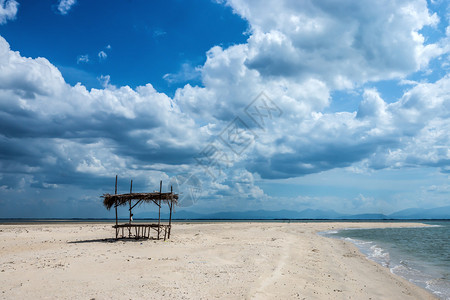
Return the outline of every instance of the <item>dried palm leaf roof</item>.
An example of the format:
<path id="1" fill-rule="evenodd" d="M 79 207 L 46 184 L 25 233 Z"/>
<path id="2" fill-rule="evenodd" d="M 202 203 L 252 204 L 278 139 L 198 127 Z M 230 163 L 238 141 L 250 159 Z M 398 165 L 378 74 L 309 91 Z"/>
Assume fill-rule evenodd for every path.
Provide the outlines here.
<path id="1" fill-rule="evenodd" d="M 160 200 L 166 203 L 171 202 L 177 204 L 178 195 L 171 192 L 167 193 L 152 192 L 154 193 L 139 193 L 117 194 L 104 194 L 102 197 L 104 198 L 103 203 L 108 210 L 115 205 L 117 200 L 117 206 L 123 205 L 127 204 L 130 200 L 134 200 L 146 202 L 152 202 L 158 205 Z"/>

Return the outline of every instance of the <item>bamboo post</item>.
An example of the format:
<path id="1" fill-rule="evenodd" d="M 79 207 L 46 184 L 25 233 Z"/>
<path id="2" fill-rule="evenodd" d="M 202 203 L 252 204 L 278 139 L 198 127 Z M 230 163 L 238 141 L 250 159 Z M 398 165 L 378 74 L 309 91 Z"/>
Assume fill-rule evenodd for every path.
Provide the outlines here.
<path id="1" fill-rule="evenodd" d="M 115 199 L 115 209 L 116 225 L 116 240 L 118 237 L 118 233 L 117 228 L 118 224 L 118 220 L 117 203 L 117 196 Z M 117 187 L 118 175 L 116 175 L 115 184 L 115 195 L 117 195 Z"/>
<path id="2" fill-rule="evenodd" d="M 158 225 L 158 235 L 157 237 L 159 241 L 160 238 L 160 220 L 161 204 L 161 200 L 162 184 L 162 180 L 160 180 L 160 190 L 159 199 L 160 197 L 159 202 L 159 208 Z"/>
<path id="3" fill-rule="evenodd" d="M 168 238 L 169 239 L 170 239 L 171 227 L 171 220 L 172 214 L 173 198 L 173 188 L 171 184 L 171 199 L 169 207 L 170 210 L 169 221 Z"/>
<path id="4" fill-rule="evenodd" d="M 131 202 L 131 198 L 129 201 L 129 223 L 131 226 L 132 220 L 132 213 Z M 133 180 L 131 180 L 130 189 L 130 193 L 131 195 L 132 191 Z M 129 239 L 131 236 L 131 227 L 130 225 L 129 228 Z"/>
<path id="5" fill-rule="evenodd" d="M 129 221 L 130 225 L 132 221 L 132 213 L 131 202 L 131 198 L 129 201 Z M 132 191 L 133 180 L 131 180 L 130 189 L 130 193 L 131 195 Z"/>

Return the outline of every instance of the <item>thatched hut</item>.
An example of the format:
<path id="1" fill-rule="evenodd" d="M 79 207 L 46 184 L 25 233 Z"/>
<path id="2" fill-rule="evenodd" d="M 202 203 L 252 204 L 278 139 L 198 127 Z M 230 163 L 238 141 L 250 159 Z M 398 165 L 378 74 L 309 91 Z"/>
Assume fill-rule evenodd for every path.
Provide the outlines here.
<path id="1" fill-rule="evenodd" d="M 132 193 L 132 180 L 131 182 L 130 193 L 124 194 L 117 194 L 117 177 L 116 175 L 115 194 L 105 194 L 102 196 L 104 205 L 109 211 L 113 206 L 115 209 L 116 223 L 113 227 L 116 232 L 116 239 L 118 239 L 121 231 L 121 238 L 126 237 L 127 233 L 129 238 L 133 237 L 137 239 L 142 238 L 150 238 L 151 230 L 155 230 L 157 233 L 157 238 L 160 239 L 160 235 L 164 230 L 164 240 L 170 238 L 172 213 L 173 209 L 173 204 L 177 204 L 178 194 L 174 194 L 171 187 L 171 192 L 162 193 L 162 180 L 160 183 L 160 192 L 144 193 Z M 132 224 L 132 209 L 141 203 L 152 203 L 158 206 L 159 210 L 158 219 L 158 224 L 145 224 L 141 223 L 137 224 Z M 117 208 L 120 206 L 125 206 L 128 204 L 129 208 L 129 223 L 118 224 L 118 215 Z M 163 203 L 167 204 L 170 212 L 168 224 L 161 224 L 161 207 Z"/>

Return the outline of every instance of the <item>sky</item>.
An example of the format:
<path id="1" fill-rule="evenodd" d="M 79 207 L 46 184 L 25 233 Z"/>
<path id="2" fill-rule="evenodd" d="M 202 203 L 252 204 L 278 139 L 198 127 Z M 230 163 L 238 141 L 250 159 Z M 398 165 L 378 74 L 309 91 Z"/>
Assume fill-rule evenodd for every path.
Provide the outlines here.
<path id="1" fill-rule="evenodd" d="M 408 208 L 431 208 L 450 205 L 450 3 L 442 0 L 321 1 L 211 0 L 96 1 L 78 0 L 0 0 L 0 218 L 93 218 L 114 217 L 102 205 L 101 194 L 114 192 L 115 175 L 118 174 L 118 193 L 128 193 L 133 179 L 133 192 L 159 191 L 159 182 L 163 180 L 163 192 L 173 188 L 180 196 L 179 210 L 207 213 L 225 211 L 322 209 L 346 214 L 367 213 L 389 213 Z M 150 211 L 155 208 L 142 206 L 136 212 Z"/>

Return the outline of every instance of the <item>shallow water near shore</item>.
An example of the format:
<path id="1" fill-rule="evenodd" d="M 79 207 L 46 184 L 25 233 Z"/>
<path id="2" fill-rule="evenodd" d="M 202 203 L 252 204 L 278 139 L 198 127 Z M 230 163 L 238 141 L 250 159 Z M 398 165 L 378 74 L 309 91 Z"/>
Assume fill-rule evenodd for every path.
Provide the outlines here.
<path id="1" fill-rule="evenodd" d="M 432 292 L 438 297 L 442 299 L 450 299 L 450 221 L 426 221 L 425 223 L 433 226 L 427 227 L 405 228 L 349 229 L 325 232 L 326 236 L 344 239 L 353 243 L 370 259 L 390 269 L 392 273 L 402 276 L 411 282 Z"/>

